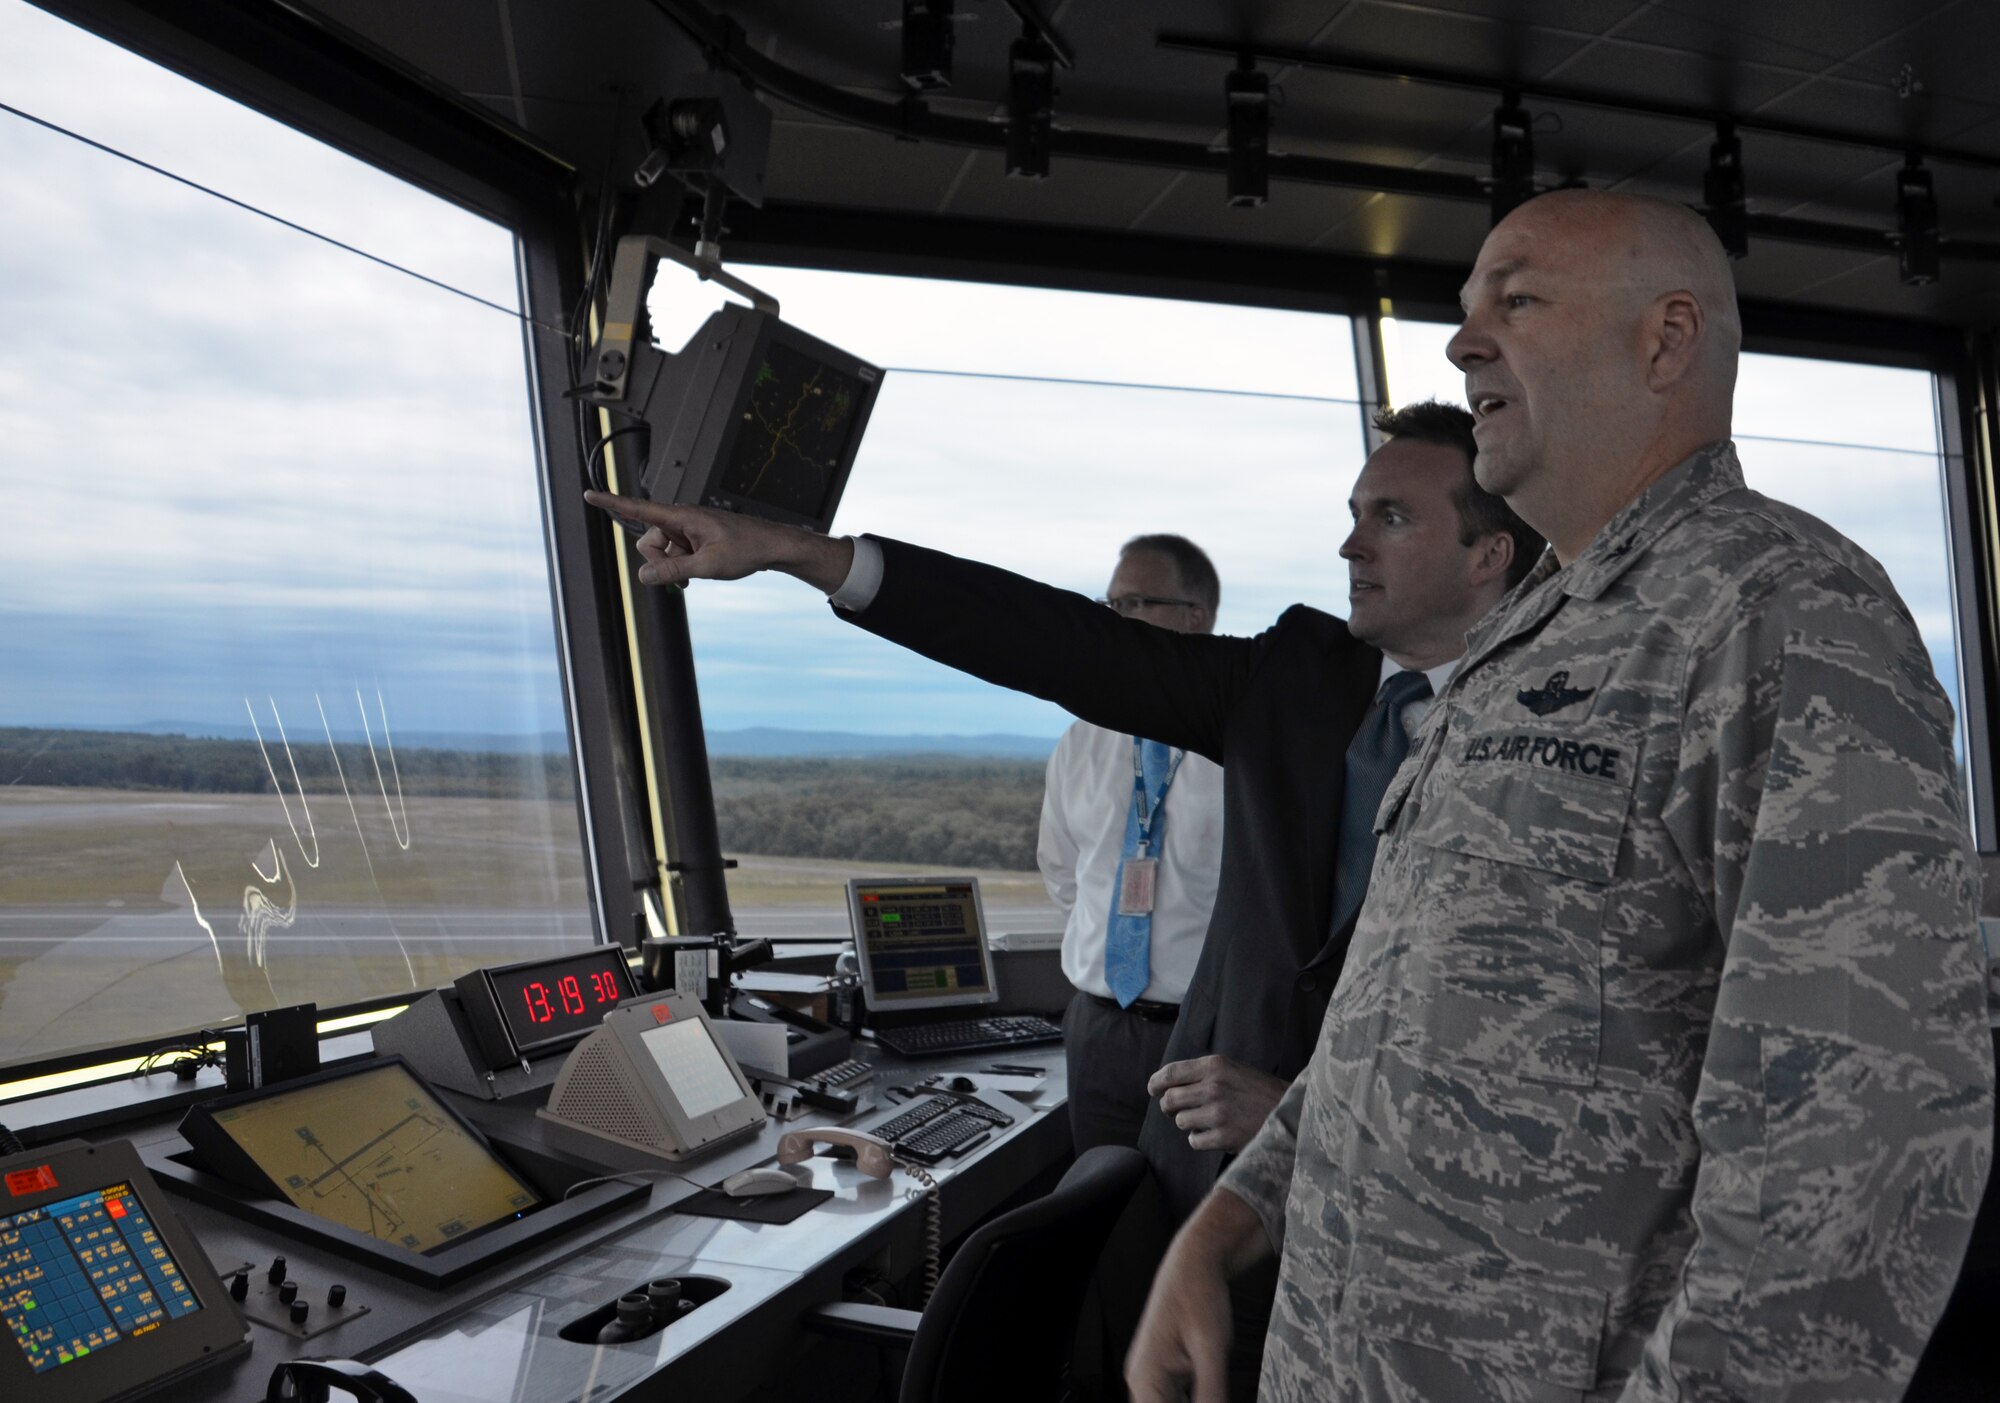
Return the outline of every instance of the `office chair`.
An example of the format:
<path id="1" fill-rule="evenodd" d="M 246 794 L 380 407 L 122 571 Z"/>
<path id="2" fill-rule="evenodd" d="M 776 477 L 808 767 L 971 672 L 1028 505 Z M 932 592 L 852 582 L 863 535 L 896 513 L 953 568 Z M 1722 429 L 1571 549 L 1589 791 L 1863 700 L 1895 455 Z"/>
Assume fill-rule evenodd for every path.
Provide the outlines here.
<path id="1" fill-rule="evenodd" d="M 1070 1357 L 1083 1299 L 1111 1231 L 1147 1170 L 1142 1155 L 1126 1147 L 1098 1146 L 1081 1155 L 1050 1194 L 996 1218 L 969 1234 L 947 1267 L 923 1312 L 841 1302 L 814 1307 L 802 1319 L 807 1328 L 835 1337 L 908 1349 L 898 1403 L 939 1403 L 985 1397 L 1056 1400 L 1068 1398 Z"/>

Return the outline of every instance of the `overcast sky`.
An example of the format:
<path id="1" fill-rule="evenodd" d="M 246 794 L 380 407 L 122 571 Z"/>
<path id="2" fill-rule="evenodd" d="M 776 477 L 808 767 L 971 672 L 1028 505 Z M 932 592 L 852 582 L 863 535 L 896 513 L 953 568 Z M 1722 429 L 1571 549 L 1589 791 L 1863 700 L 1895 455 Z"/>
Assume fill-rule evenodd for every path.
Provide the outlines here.
<path id="1" fill-rule="evenodd" d="M 353 693 L 380 690 L 399 731 L 546 733 L 563 725 L 518 322 L 0 113 L 0 521 L 0 724 L 243 726 L 246 700 L 303 718 L 324 698 L 337 733 L 359 733 Z M 752 267 L 741 273 L 779 296 L 788 319 L 890 369 L 835 529 L 891 534 L 983 558 L 1096 595 L 1122 541 L 1141 531 L 1179 531 L 1209 549 L 1224 580 L 1223 628 L 1251 633 L 1296 599 L 1343 612 L 1345 572 L 1335 556 L 1362 447 L 1349 328 L 1340 317 Z M 510 308 L 516 281 L 509 233 L 12 0 L 0 0 L 0 99 Z M 1054 735 L 1067 720 L 1052 707 L 965 680 L 835 622 L 811 590 L 783 579 L 695 587 L 689 597 L 708 726 Z M 1746 441 L 1751 481 L 1823 515 L 1881 557 L 1947 660 L 1949 602 L 1927 376 L 1751 358 L 1738 411 L 1745 435 L 1843 441 L 1860 449 Z M 1441 352 L 1449 328 L 1403 327 L 1390 355 L 1398 398 L 1460 389 Z M 706 287 L 682 310 L 697 321 L 717 300 Z"/>

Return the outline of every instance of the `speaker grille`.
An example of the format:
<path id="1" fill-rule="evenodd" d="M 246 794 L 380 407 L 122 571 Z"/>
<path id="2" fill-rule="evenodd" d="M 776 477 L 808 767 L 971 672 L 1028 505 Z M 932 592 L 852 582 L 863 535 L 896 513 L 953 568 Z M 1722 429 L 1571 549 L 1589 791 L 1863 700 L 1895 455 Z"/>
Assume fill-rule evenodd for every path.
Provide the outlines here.
<path id="1" fill-rule="evenodd" d="M 671 1148 L 657 1113 L 631 1095 L 623 1073 L 622 1063 L 601 1035 L 594 1034 L 576 1048 L 549 1098 L 548 1113 L 587 1129 L 661 1151 Z"/>

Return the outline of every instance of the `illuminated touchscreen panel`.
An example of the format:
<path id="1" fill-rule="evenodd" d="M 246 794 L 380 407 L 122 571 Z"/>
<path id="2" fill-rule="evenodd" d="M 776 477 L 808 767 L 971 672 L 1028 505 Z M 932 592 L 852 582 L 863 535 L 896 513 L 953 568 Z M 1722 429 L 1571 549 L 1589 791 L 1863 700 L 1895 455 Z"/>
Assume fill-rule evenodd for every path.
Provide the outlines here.
<path id="1" fill-rule="evenodd" d="M 35 1374 L 44 1373 L 150 1333 L 202 1307 L 130 1184 L 115 1184 L 0 1219 L 0 1316 Z"/>
<path id="2" fill-rule="evenodd" d="M 417 1252 L 433 1251 L 474 1232 L 517 1218 L 540 1204 L 540 1196 L 505 1165 L 401 1065 L 390 1062 L 212 1110 L 213 1122 L 291 1203 L 317 1217 Z"/>
<path id="3" fill-rule="evenodd" d="M 689 1119 L 708 1115 L 743 1098 L 743 1090 L 723 1058 L 708 1027 L 698 1018 L 667 1023 L 640 1033 L 640 1039 Z"/>

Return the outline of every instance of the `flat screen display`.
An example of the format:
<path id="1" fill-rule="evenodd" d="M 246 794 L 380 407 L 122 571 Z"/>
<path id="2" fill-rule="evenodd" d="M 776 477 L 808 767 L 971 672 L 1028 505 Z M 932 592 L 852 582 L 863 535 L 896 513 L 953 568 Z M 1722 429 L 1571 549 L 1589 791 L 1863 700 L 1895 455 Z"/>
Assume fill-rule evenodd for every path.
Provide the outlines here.
<path id="1" fill-rule="evenodd" d="M 726 462 L 720 465 L 711 492 L 718 497 L 747 499 L 806 518 L 822 518 L 847 462 L 868 393 L 863 381 L 783 341 L 776 327 L 751 373 L 748 391 Z"/>
<path id="2" fill-rule="evenodd" d="M 851 904 L 867 987 L 865 995 L 870 1008 L 893 1007 L 900 1003 L 936 1006 L 989 1002 L 995 995 L 975 882 L 969 878 L 911 882 L 856 882 L 852 885 Z"/>
<path id="3" fill-rule="evenodd" d="M 540 1204 L 540 1196 L 503 1164 L 402 1065 L 380 1064 L 212 1111 L 212 1120 L 296 1208 L 355 1231 L 418 1252 L 434 1251 L 466 1235 L 519 1217 Z"/>
<path id="4" fill-rule="evenodd" d="M 622 949 L 608 945 L 591 952 L 486 972 L 496 1004 L 516 1048 L 523 1052 L 586 1032 L 600 1024 L 605 1014 L 631 995 Z"/>
<path id="5" fill-rule="evenodd" d="M 44 1373 L 150 1333 L 203 1308 L 129 1183 L 103 1187 L 0 1219 L 0 1316 L 34 1373 Z"/>
<path id="6" fill-rule="evenodd" d="M 665 1023 L 640 1034 L 641 1041 L 681 1105 L 683 1115 L 690 1120 L 714 1112 L 743 1098 L 744 1092 L 714 1042 L 713 1036 L 698 1018 Z"/>

